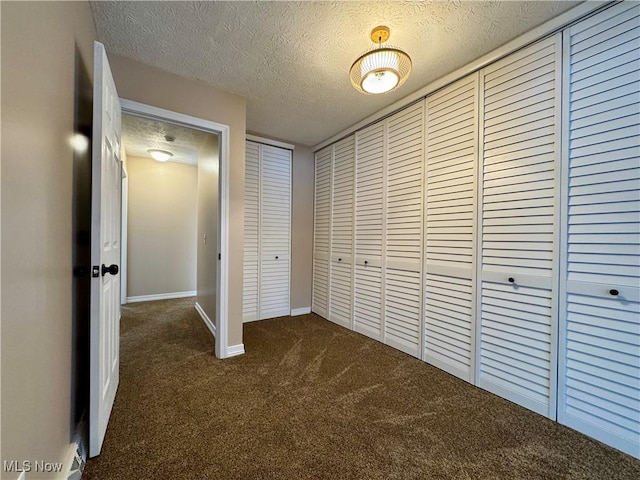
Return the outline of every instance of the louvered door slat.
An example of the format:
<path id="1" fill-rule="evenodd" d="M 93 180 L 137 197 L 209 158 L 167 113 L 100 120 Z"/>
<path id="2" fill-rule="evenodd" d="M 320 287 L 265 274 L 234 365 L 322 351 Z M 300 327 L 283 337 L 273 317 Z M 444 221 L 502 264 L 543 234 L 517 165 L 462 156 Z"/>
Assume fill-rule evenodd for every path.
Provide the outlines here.
<path id="1" fill-rule="evenodd" d="M 559 421 L 635 456 L 640 457 L 640 246 L 640 55 L 637 45 L 640 34 L 640 6 L 633 2 L 623 2 L 573 26 L 565 32 L 566 90 L 570 92 L 565 104 L 569 120 L 566 148 L 565 209 L 566 241 L 562 265 L 563 295 L 561 299 Z"/>
<path id="2" fill-rule="evenodd" d="M 421 313 L 421 284 L 420 279 L 422 248 L 424 133 L 424 103 L 420 102 L 387 118 L 386 203 L 385 261 L 385 289 L 384 342 L 413 356 L 420 357 Z"/>
<path id="3" fill-rule="evenodd" d="M 477 134 L 478 128 L 477 103 L 478 74 L 465 78 L 432 96 L 427 98 L 426 157 L 426 234 L 424 292 L 424 360 L 467 381 L 472 381 L 473 327 L 474 230 L 475 216 L 475 165 L 477 161 Z"/>
<path id="4" fill-rule="evenodd" d="M 252 321 L 258 319 L 259 311 L 258 301 L 259 297 L 259 239 L 260 211 L 259 207 L 260 197 L 259 144 L 252 142 L 246 142 L 245 165 L 245 181 L 244 190 L 245 194 L 244 209 L 244 249 L 243 272 L 243 321 Z"/>
<path id="5" fill-rule="evenodd" d="M 355 255 L 354 262 L 355 270 L 353 329 L 380 341 L 383 311 L 382 271 L 381 266 L 383 242 L 384 170 L 384 123 L 378 123 L 356 133 L 355 180 Z"/>
<path id="6" fill-rule="evenodd" d="M 261 172 L 260 199 L 260 254 L 261 258 L 260 269 L 260 309 L 259 318 L 263 319 L 286 315 L 290 314 L 290 223 L 291 201 L 291 150 L 261 144 L 260 149 Z"/>
<path id="7" fill-rule="evenodd" d="M 328 319 L 329 309 L 329 273 L 330 241 L 331 212 L 332 164 L 332 147 L 328 147 L 316 153 L 315 160 L 314 222 L 313 279 L 312 312 Z"/>
<path id="8" fill-rule="evenodd" d="M 555 209 L 557 194 L 556 183 L 559 152 L 559 75 L 560 36 L 554 36 L 513 54 L 483 70 L 481 143 L 482 149 L 480 243 L 480 273 L 482 278 L 479 301 L 480 315 L 477 384 L 482 387 L 551 418 L 555 417 L 555 292 L 552 288 L 555 266 L 557 223 Z"/>
<path id="9" fill-rule="evenodd" d="M 345 327 L 351 327 L 352 311 L 352 264 L 353 242 L 353 213 L 354 191 L 355 149 L 355 136 L 351 136 L 333 145 L 333 160 L 331 214 L 331 242 L 330 281 L 329 312 L 328 319 Z"/>

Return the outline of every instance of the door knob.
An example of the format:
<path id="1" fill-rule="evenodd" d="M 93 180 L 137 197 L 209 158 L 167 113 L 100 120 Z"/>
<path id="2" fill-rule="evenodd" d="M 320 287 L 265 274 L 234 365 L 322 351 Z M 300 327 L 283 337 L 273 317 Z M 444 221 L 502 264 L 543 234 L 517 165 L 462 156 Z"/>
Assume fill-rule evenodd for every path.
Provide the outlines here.
<path id="1" fill-rule="evenodd" d="M 611 289 L 610 291 L 609 289 L 609 294 L 613 296 L 615 296 L 619 295 L 619 291 L 616 289 Z"/>
<path id="2" fill-rule="evenodd" d="M 275 259 L 278 259 L 279 257 L 280 256 L 275 256 Z"/>
<path id="3" fill-rule="evenodd" d="M 342 260 L 342 258 L 338 258 L 338 261 L 341 262 Z"/>
<path id="4" fill-rule="evenodd" d="M 516 280 L 512 277 L 509 277 L 508 280 L 509 283 L 514 283 L 515 281 Z"/>
<path id="5" fill-rule="evenodd" d="M 107 272 L 108 273 L 112 275 L 114 275 L 118 274 L 119 270 L 119 269 L 118 265 L 114 264 L 111 265 L 107 267 L 105 264 L 102 264 L 101 273 L 102 271 L 102 276 L 105 276 Z"/>
<path id="6" fill-rule="evenodd" d="M 368 263 L 368 262 L 366 259 L 364 262 L 364 265 L 367 265 Z"/>

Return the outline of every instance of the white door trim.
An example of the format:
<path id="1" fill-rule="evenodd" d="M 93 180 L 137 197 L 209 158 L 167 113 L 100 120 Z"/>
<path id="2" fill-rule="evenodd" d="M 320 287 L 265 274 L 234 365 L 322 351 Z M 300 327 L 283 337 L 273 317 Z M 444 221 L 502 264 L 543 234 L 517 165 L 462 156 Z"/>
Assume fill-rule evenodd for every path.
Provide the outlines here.
<path id="1" fill-rule="evenodd" d="M 121 292 L 121 305 L 127 304 L 127 259 L 128 255 L 127 250 L 127 246 L 128 210 L 128 174 L 125 166 L 123 164 L 122 171 L 121 210 L 121 253 L 120 270 Z"/>
<path id="2" fill-rule="evenodd" d="M 230 356 L 228 341 L 228 274 L 229 270 L 228 251 L 229 240 L 228 236 L 229 214 L 229 176 L 230 154 L 230 127 L 226 125 L 137 102 L 125 99 L 120 99 L 122 111 L 124 113 L 175 124 L 220 135 L 220 180 L 219 199 L 220 217 L 219 242 L 221 256 L 217 273 L 217 294 L 215 328 L 216 326 L 215 347 L 215 353 L 217 358 L 225 358 Z"/>

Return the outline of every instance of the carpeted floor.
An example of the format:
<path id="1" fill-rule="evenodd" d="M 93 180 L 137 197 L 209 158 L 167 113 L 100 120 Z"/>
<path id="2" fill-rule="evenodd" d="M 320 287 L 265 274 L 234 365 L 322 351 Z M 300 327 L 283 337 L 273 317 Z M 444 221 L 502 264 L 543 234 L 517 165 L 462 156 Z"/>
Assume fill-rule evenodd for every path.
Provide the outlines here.
<path id="1" fill-rule="evenodd" d="M 121 366 L 120 385 L 101 456 L 88 462 L 83 479 L 481 479 L 640 479 L 640 462 L 576 432 L 468 384 L 407 355 L 313 315 L 286 317 L 244 325 L 246 355 L 221 361 L 213 357 L 213 340 L 193 307 L 193 298 L 133 304 L 124 309 L 121 330 Z"/>

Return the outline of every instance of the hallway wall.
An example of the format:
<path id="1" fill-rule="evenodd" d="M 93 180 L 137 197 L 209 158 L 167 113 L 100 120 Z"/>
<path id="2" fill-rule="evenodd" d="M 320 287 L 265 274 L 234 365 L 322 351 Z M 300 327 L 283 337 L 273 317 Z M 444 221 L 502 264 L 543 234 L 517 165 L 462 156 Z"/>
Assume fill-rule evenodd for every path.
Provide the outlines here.
<path id="1" fill-rule="evenodd" d="M 128 156 L 129 195 L 128 214 L 127 298 L 135 297 L 186 292 L 196 291 L 196 243 L 198 166 L 171 162 L 160 163 L 150 158 Z"/>

